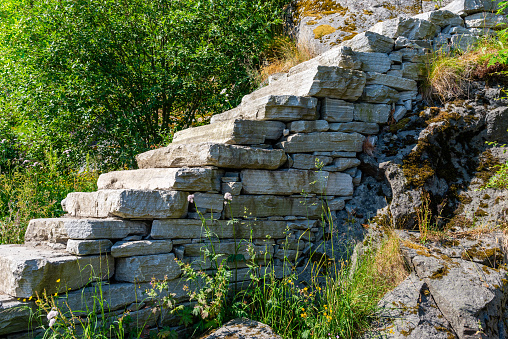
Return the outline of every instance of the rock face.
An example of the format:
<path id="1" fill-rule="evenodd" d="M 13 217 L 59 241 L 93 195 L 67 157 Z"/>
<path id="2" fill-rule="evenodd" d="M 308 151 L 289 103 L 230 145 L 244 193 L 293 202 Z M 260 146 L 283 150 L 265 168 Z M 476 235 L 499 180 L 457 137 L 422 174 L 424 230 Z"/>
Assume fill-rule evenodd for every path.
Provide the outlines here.
<path id="1" fill-rule="evenodd" d="M 215 339 L 238 338 L 267 339 L 280 339 L 281 337 L 274 332 L 270 327 L 262 323 L 244 318 L 241 318 L 232 320 L 227 323 L 222 327 L 216 330 L 209 334 L 202 336 L 201 339 Z"/>

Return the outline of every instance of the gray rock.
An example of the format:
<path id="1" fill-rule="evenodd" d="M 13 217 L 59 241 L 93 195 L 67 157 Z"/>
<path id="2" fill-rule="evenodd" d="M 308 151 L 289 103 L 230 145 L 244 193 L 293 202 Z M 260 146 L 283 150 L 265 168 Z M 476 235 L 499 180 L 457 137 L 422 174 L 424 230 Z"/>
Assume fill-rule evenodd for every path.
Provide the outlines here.
<path id="1" fill-rule="evenodd" d="M 451 26 L 463 26 L 464 22 L 462 18 L 457 14 L 447 10 L 441 9 L 443 10 L 438 10 L 424 13 L 413 16 L 413 18 L 425 20 L 430 22 L 438 26 L 443 27 L 450 25 Z"/>
<path id="2" fill-rule="evenodd" d="M 31 329 L 30 322 L 31 309 L 32 305 L 29 303 L 20 301 L 15 298 L 5 295 L 0 295 L 0 335 L 4 336 L 5 335 L 28 330 Z"/>
<path id="3" fill-rule="evenodd" d="M 386 53 L 377 53 L 357 52 L 356 54 L 361 61 L 362 65 L 361 70 L 365 72 L 371 72 L 386 73 L 390 69 L 391 63 L 390 59 Z"/>
<path id="4" fill-rule="evenodd" d="M 288 136 L 286 141 L 281 142 L 280 145 L 286 153 L 305 153 L 317 151 L 335 151 L 358 152 L 362 151 L 362 147 L 365 137 L 360 134 L 356 133 L 328 132 L 314 132 L 316 133 L 302 134 L 296 134 Z"/>
<path id="5" fill-rule="evenodd" d="M 508 133 L 506 133 L 508 129 L 508 107 L 500 107 L 492 110 L 489 110 L 486 116 L 487 128 L 487 136 L 490 141 L 496 141 L 503 144 L 508 144 Z"/>
<path id="6" fill-rule="evenodd" d="M 60 243 L 66 244 L 68 239 L 122 239 L 130 235 L 147 235 L 147 223 L 114 219 L 82 219 L 60 218 L 53 218 L 51 219 L 31 219 L 25 235 L 25 243 L 40 242 Z"/>
<path id="7" fill-rule="evenodd" d="M 479 13 L 468 16 L 464 18 L 465 24 L 467 28 L 480 28 L 484 29 L 487 28 L 491 28 L 496 30 L 500 30 L 508 27 L 508 19 L 505 15 L 486 12 L 484 13 Z"/>
<path id="8" fill-rule="evenodd" d="M 140 168 L 152 168 L 177 167 L 186 166 L 190 167 L 213 166 L 238 169 L 249 168 L 276 169 L 282 166 L 286 162 L 287 158 L 282 150 L 270 150 L 260 149 L 242 146 L 208 143 L 202 143 L 200 144 L 191 144 L 171 145 L 167 147 L 154 150 L 143 153 L 136 156 L 137 163 Z"/>
<path id="9" fill-rule="evenodd" d="M 276 140 L 280 138 L 285 127 L 284 123 L 276 121 L 235 120 L 230 120 L 197 127 L 189 128 L 176 132 L 173 139 L 173 144 L 210 142 L 229 144 L 244 145 L 263 144 L 267 140 Z"/>
<path id="10" fill-rule="evenodd" d="M 359 121 L 370 123 L 386 123 L 388 120 L 390 115 L 391 109 L 390 105 L 382 104 L 377 104 L 361 103 L 355 104 L 354 115 L 354 120 Z"/>
<path id="11" fill-rule="evenodd" d="M 309 154 L 292 154 L 293 163 L 292 168 L 302 169 L 307 170 L 317 170 L 333 162 L 333 158 L 326 156 L 316 156 Z"/>
<path id="12" fill-rule="evenodd" d="M 224 205 L 224 199 L 223 195 L 219 194 L 207 193 L 195 193 L 194 196 L 194 203 L 196 210 L 202 213 L 209 213 L 207 212 L 215 213 L 219 213 L 223 211 Z"/>
<path id="13" fill-rule="evenodd" d="M 116 258 L 123 257 L 127 257 L 139 255 L 145 255 L 164 254 L 172 252 L 173 245 L 170 240 L 141 240 L 139 241 L 120 241 L 115 243 L 111 248 L 111 255 Z"/>
<path id="14" fill-rule="evenodd" d="M 169 254 L 164 254 L 140 256 L 136 256 L 116 259 L 116 265 L 115 280 L 129 282 L 150 282 L 154 278 L 158 280 L 168 279 L 169 280 L 176 279 L 181 273 L 180 266 L 175 261 L 175 255 L 171 253 Z"/>
<path id="15" fill-rule="evenodd" d="M 364 87 L 364 92 L 361 99 L 362 100 L 368 103 L 387 104 L 394 103 L 399 100 L 399 96 L 398 91 L 392 88 L 382 85 L 368 85 Z"/>
<path id="16" fill-rule="evenodd" d="M 353 51 L 360 52 L 369 52 L 388 53 L 392 51 L 394 46 L 394 40 L 387 37 L 371 31 L 367 31 L 359 34 L 350 40 L 342 42 L 341 46 L 346 46 L 351 47 Z"/>
<path id="17" fill-rule="evenodd" d="M 339 171 L 344 171 L 348 169 L 353 167 L 357 167 L 361 163 L 359 159 L 353 158 L 336 158 L 333 163 L 333 164 L 337 169 Z"/>
<path id="18" fill-rule="evenodd" d="M 237 119 L 254 120 L 260 120 L 264 121 L 269 120 L 287 121 L 300 120 L 313 120 L 317 118 L 317 99 L 310 97 L 300 97 L 288 95 L 278 96 L 272 95 L 268 95 L 257 100 L 237 107 L 224 113 L 212 116 L 210 123 L 215 123 Z"/>
<path id="19" fill-rule="evenodd" d="M 249 255 L 248 247 L 252 247 L 258 258 L 264 258 L 266 254 L 269 259 L 273 253 L 273 247 L 259 246 L 253 245 L 249 242 L 244 241 L 235 243 L 236 242 L 230 241 L 214 242 L 206 241 L 203 243 L 196 243 L 183 245 L 185 256 L 194 257 L 202 257 L 204 252 L 207 250 L 211 253 L 222 255 L 230 255 L 235 254 L 243 256 L 247 260 L 251 259 Z M 238 260 L 242 262 L 246 260 Z"/>
<path id="20" fill-rule="evenodd" d="M 324 98 L 322 102 L 321 111 L 321 118 L 329 122 L 348 122 L 353 120 L 353 114 L 354 104 L 341 100 L 332 99 L 328 98 Z"/>
<path id="21" fill-rule="evenodd" d="M 498 7 L 500 0 L 490 1 L 492 0 L 455 0 L 446 6 L 441 9 L 443 10 L 447 10 L 459 15 L 463 17 L 469 15 L 467 14 L 472 14 L 480 12 L 489 12 L 496 11 Z"/>
<path id="22" fill-rule="evenodd" d="M 379 133 L 379 126 L 377 123 L 357 122 L 351 122 L 347 123 L 330 123 L 330 131 L 344 132 L 347 133 L 355 132 L 368 135 L 375 134 Z"/>
<path id="23" fill-rule="evenodd" d="M 313 121 L 298 121 L 292 122 L 288 124 L 288 129 L 293 133 L 302 133 L 319 132 L 323 132 L 328 130 L 329 129 L 329 125 L 327 121 L 325 120 L 317 120 Z"/>
<path id="24" fill-rule="evenodd" d="M 393 118 L 395 121 L 399 121 L 400 120 L 406 115 L 407 111 L 408 111 L 406 107 L 402 105 L 397 105 L 393 114 Z"/>
<path id="25" fill-rule="evenodd" d="M 196 191 L 218 191 L 220 188 L 220 178 L 224 172 L 218 169 L 206 168 L 164 168 L 132 170 L 111 172 L 100 175 L 98 182 L 98 190 L 109 189 L 129 189 L 152 190 L 173 190 Z"/>
<path id="26" fill-rule="evenodd" d="M 452 49 L 456 49 L 464 51 L 467 51 L 472 49 L 477 41 L 478 41 L 478 37 L 473 35 L 467 34 L 457 34 L 452 36 L 451 41 L 451 45 Z"/>
<path id="27" fill-rule="evenodd" d="M 109 279 L 114 273 L 114 261 L 112 257 L 104 255 L 98 256 L 76 257 L 63 252 L 51 251 L 15 245 L 0 245 L 0 293 L 19 298 L 30 298 L 37 293 L 41 296 L 44 290 L 49 294 L 65 292 L 69 289 L 74 290 L 82 287 L 101 276 L 101 279 Z"/>
<path id="28" fill-rule="evenodd" d="M 432 47 L 432 42 L 430 39 L 422 40 L 411 40 L 405 37 L 398 37 L 395 41 L 395 50 L 399 50 L 404 48 L 411 49 L 431 49 Z"/>
<path id="29" fill-rule="evenodd" d="M 421 78 L 424 74 L 424 71 L 423 64 L 419 63 L 408 62 L 404 62 L 402 65 L 402 69 L 403 77 L 417 81 L 421 79 Z M 452 42 L 453 44 L 453 39 Z"/>
<path id="30" fill-rule="evenodd" d="M 240 195 L 241 191 L 243 186 L 241 182 L 229 182 L 225 183 L 222 183 L 222 187 L 221 191 L 223 194 L 228 193 L 232 194 L 234 196 Z"/>
<path id="31" fill-rule="evenodd" d="M 241 171 L 241 176 L 243 185 L 243 189 L 246 194 L 261 194 L 284 195 L 297 194 L 302 192 L 309 193 L 330 195 L 343 196 L 349 196 L 353 194 L 352 176 L 342 173 L 337 173 L 319 172 L 291 169 L 287 171 L 267 171 L 247 170 Z"/>
<path id="32" fill-rule="evenodd" d="M 416 81 L 408 79 L 393 76 L 374 72 L 367 72 L 367 80 L 366 85 L 382 85 L 390 87 L 395 89 L 399 91 L 417 91 L 417 85 Z"/>
<path id="33" fill-rule="evenodd" d="M 415 18 L 397 18 L 380 22 L 369 29 L 370 31 L 395 39 L 400 36 L 407 38 L 410 40 L 418 40 L 433 38 L 439 30 L 440 27 L 426 20 Z"/>
<path id="34" fill-rule="evenodd" d="M 338 46 L 329 50 L 314 58 L 299 64 L 291 68 L 288 72 L 288 76 L 296 74 L 318 66 L 336 66 L 341 67 L 347 69 L 352 69 L 357 70 L 361 68 L 361 63 L 358 59 L 356 55 L 350 47 L 342 46 Z"/>
<path id="35" fill-rule="evenodd" d="M 99 218 L 104 218 L 112 216 L 116 216 L 124 218 L 140 219 L 161 218 L 179 218 L 184 217 L 187 213 L 188 202 L 187 199 L 188 193 L 177 191 L 157 191 L 127 190 L 102 190 L 95 192 L 79 192 L 69 193 L 66 198 L 62 202 L 63 209 L 72 217 Z"/>
<path id="36" fill-rule="evenodd" d="M 228 322 L 220 328 L 211 332 L 211 333 L 202 337 L 201 339 L 215 339 L 238 338 L 261 339 L 281 339 L 281 337 L 274 332 L 269 326 L 262 323 L 244 318 L 238 318 L 240 319 L 235 319 Z"/>
<path id="37" fill-rule="evenodd" d="M 87 255 L 102 254 L 109 253 L 113 244 L 110 240 L 106 239 L 98 240 L 76 240 L 70 239 L 67 243 L 66 251 L 74 255 L 78 255 L 82 256 Z"/>

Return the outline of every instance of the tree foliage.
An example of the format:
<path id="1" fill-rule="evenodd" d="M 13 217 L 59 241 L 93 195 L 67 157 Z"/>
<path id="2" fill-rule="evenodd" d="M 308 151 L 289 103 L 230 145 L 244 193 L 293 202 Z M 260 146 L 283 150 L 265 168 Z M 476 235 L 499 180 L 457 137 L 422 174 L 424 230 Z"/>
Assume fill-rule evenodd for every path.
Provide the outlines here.
<path id="1" fill-rule="evenodd" d="M 266 44 L 273 36 L 281 22 L 282 0 L 4 0 L 0 6 L 0 107 L 2 119 L 10 122 L 25 157 L 41 158 L 51 145 L 58 153 L 70 149 L 70 159 L 82 159 L 85 154 L 102 156 L 102 165 L 107 166 L 107 161 L 126 164 L 133 160 L 133 155 L 161 142 L 170 131 L 188 126 L 214 113 L 220 112 L 238 103 L 240 97 L 252 89 L 250 72 L 259 61 L 258 56 Z"/>

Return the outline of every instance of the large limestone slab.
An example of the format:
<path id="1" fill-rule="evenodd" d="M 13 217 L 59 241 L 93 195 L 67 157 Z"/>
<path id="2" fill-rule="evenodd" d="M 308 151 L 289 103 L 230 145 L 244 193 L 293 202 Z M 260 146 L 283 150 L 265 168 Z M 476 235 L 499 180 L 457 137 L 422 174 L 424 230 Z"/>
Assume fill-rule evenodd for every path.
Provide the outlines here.
<path id="1" fill-rule="evenodd" d="M 277 216 L 296 216 L 312 218 L 320 218 L 323 213 L 323 201 L 314 197 L 285 197 L 270 195 L 241 195 L 236 197 L 231 201 L 230 208 L 225 208 L 225 215 L 228 219 L 232 217 L 239 218 L 257 218 Z"/>
<path id="2" fill-rule="evenodd" d="M 104 218 L 114 216 L 125 218 L 138 219 L 169 218 L 181 218 L 186 216 L 187 212 L 188 203 L 187 199 L 188 193 L 179 191 L 154 191 L 121 189 L 123 190 L 102 190 L 95 192 L 75 192 L 68 194 L 66 198 L 62 202 L 63 209 L 72 217 L 97 218 Z"/>
<path id="3" fill-rule="evenodd" d="M 457 14 L 447 10 L 437 10 L 435 11 L 427 12 L 414 16 L 413 18 L 421 19 L 429 21 L 436 25 L 441 27 L 452 26 L 463 26 L 464 22 L 462 18 Z"/>
<path id="4" fill-rule="evenodd" d="M 394 39 L 398 37 L 404 37 L 410 40 L 422 40 L 432 38 L 437 34 L 440 28 L 436 25 L 426 20 L 415 18 L 406 18 L 401 17 L 384 21 L 378 23 L 368 30 L 388 37 Z"/>
<path id="5" fill-rule="evenodd" d="M 143 153 L 136 156 L 137 163 L 140 168 L 156 168 L 179 167 L 186 166 L 190 167 L 215 166 L 225 168 L 235 168 L 239 169 L 246 168 L 276 169 L 282 166 L 287 160 L 285 153 L 281 150 L 258 149 L 244 146 L 230 145 L 211 143 L 202 143 L 198 144 L 177 144 Z"/>
<path id="6" fill-rule="evenodd" d="M 367 80 L 366 85 L 382 85 L 390 87 L 395 89 L 399 91 L 417 91 L 417 85 L 416 81 L 409 79 L 379 73 L 375 72 L 367 72 Z"/>
<path id="7" fill-rule="evenodd" d="M 267 140 L 276 140 L 281 137 L 285 126 L 284 122 L 273 121 L 237 120 L 231 120 L 187 129 L 176 132 L 173 139 L 173 144 L 209 142 L 242 145 L 248 145 L 263 144 Z"/>
<path id="8" fill-rule="evenodd" d="M 172 251 L 173 245 L 170 240 L 141 240 L 137 241 L 120 241 L 115 243 L 111 248 L 111 255 L 116 258 L 123 257 L 127 257 L 139 255 L 148 255 L 169 253 Z"/>
<path id="9" fill-rule="evenodd" d="M 464 20 L 467 28 L 483 28 L 481 29 L 491 28 L 497 30 L 504 29 L 508 27 L 508 19 L 505 15 L 490 13 L 478 13 L 466 17 Z"/>
<path id="10" fill-rule="evenodd" d="M 89 240 L 76 240 L 70 239 L 67 243 L 66 251 L 71 254 L 76 255 L 84 256 L 85 255 L 92 255 L 109 253 L 111 251 L 112 243 L 109 239 Z"/>
<path id="11" fill-rule="evenodd" d="M 327 51 L 312 59 L 299 64 L 293 67 L 289 70 L 288 75 L 289 76 L 305 71 L 318 66 L 337 66 L 342 68 L 351 69 L 357 70 L 361 68 L 361 63 L 353 51 L 350 46 L 338 46 L 328 51 Z"/>
<path id="12" fill-rule="evenodd" d="M 365 85 L 365 74 L 360 71 L 346 69 L 334 66 L 317 66 L 307 70 L 281 79 L 246 96 L 242 100 L 243 104 L 247 103 L 268 95 L 290 95 L 303 96 L 326 97 L 348 100 L 356 100 L 360 97 Z"/>
<path id="13" fill-rule="evenodd" d="M 152 280 L 152 278 L 159 280 L 167 279 L 168 280 L 176 279 L 181 273 L 180 266 L 176 263 L 174 254 L 170 253 L 168 254 L 164 254 L 140 256 L 121 258 L 116 258 L 116 267 L 115 278 L 117 281 L 134 282 L 148 282 Z"/>
<path id="14" fill-rule="evenodd" d="M 321 113 L 322 119 L 323 119 L 329 122 L 347 122 L 352 121 L 354 116 L 353 112 L 354 108 L 354 104 L 341 100 L 326 98 L 322 100 Z"/>
<path id="15" fill-rule="evenodd" d="M 62 218 L 51 218 L 49 219 L 35 219 L 31 220 L 25 234 L 25 242 L 29 243 L 34 242 L 45 242 L 66 244 L 68 239 L 80 239 L 84 240 L 101 239 L 122 239 L 131 235 L 147 235 L 148 224 L 142 222 L 114 219 L 84 219 Z"/>
<path id="16" fill-rule="evenodd" d="M 211 124 L 238 119 L 267 121 L 266 120 L 288 121 L 301 120 L 313 120 L 317 118 L 317 105 L 318 101 L 316 98 L 285 95 L 278 96 L 276 95 L 269 95 L 259 99 L 237 107 L 224 113 L 212 116 L 211 120 Z"/>
<path id="17" fill-rule="evenodd" d="M 392 51 L 394 47 L 394 40 L 390 38 L 380 34 L 369 31 L 360 33 L 353 38 L 349 40 L 342 42 L 341 46 L 346 46 L 351 47 L 353 51 L 360 52 L 367 52 L 384 53 L 388 53 Z"/>
<path id="18" fill-rule="evenodd" d="M 441 9 L 443 10 L 447 10 L 464 17 L 470 14 L 481 12 L 490 12 L 497 11 L 498 5 L 501 0 L 457 0 L 452 2 L 446 6 Z"/>
<path id="19" fill-rule="evenodd" d="M 319 152 L 336 151 L 357 152 L 361 152 L 363 143 L 365 138 L 363 135 L 356 133 L 328 132 L 315 132 L 317 133 L 300 134 L 296 134 L 288 136 L 286 141 L 281 142 L 280 145 L 286 153 L 302 153 Z"/>
<path id="20" fill-rule="evenodd" d="M 391 61 L 386 53 L 380 53 L 360 52 L 355 53 L 361 61 L 362 65 L 361 70 L 365 72 L 373 72 L 386 73 L 391 67 Z"/>
<path id="21" fill-rule="evenodd" d="M 151 190 L 172 190 L 195 191 L 219 191 L 223 171 L 217 169 L 204 167 L 206 168 L 160 168 L 120 171 L 110 172 L 99 176 L 98 183 L 98 190 L 111 189 L 128 189 Z"/>
<path id="22" fill-rule="evenodd" d="M 344 173 L 331 173 L 323 171 L 311 171 L 291 169 L 285 171 L 243 170 L 241 174 L 243 189 L 246 194 L 288 195 L 302 193 L 344 196 L 349 196 L 353 194 L 353 185 L 351 176 Z"/>
<path id="23" fill-rule="evenodd" d="M 76 257 L 64 252 L 51 251 L 15 245 L 1 245 L 0 250 L 0 293 L 20 298 L 28 298 L 46 290 L 47 294 L 59 293 L 77 289 L 82 287 L 95 277 L 100 277 L 104 280 L 110 278 L 114 273 L 114 261 L 112 257 L 104 255 L 98 256 Z"/>

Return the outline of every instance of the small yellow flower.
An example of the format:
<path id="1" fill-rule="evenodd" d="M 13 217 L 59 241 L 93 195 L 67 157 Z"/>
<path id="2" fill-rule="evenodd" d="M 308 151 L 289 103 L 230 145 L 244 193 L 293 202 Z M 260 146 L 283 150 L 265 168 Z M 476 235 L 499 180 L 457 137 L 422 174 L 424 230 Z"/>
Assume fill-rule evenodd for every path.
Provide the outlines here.
<path id="1" fill-rule="evenodd" d="M 56 281 L 58 284 L 61 280 L 62 279 L 57 279 Z"/>
<path id="2" fill-rule="evenodd" d="M 303 318 L 306 318 L 307 316 L 307 315 L 305 312 L 301 314 L 302 319 Z"/>
<path id="3" fill-rule="evenodd" d="M 28 299 L 23 299 L 23 302 L 26 302 L 27 300 Z"/>
<path id="4" fill-rule="evenodd" d="M 55 297 L 59 295 L 58 294 L 56 291 L 54 295 Z"/>

